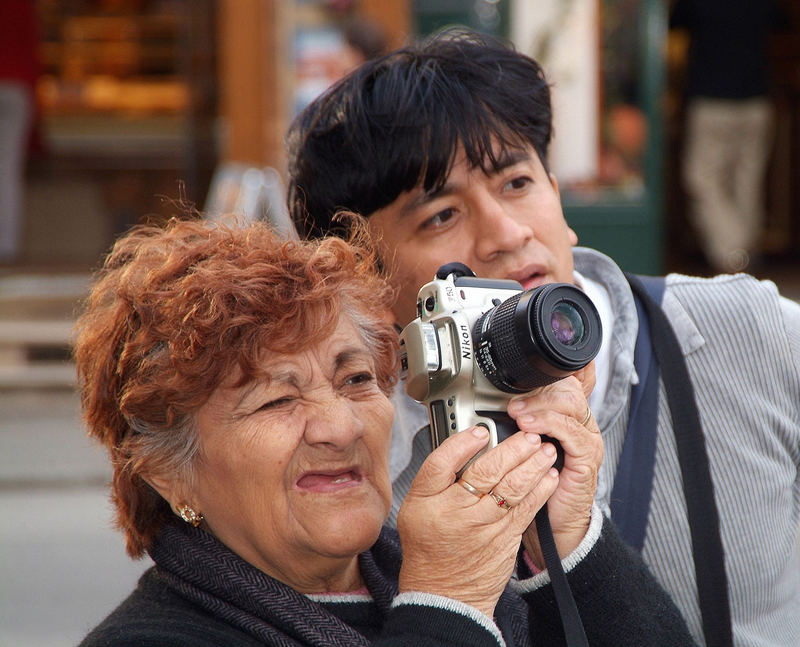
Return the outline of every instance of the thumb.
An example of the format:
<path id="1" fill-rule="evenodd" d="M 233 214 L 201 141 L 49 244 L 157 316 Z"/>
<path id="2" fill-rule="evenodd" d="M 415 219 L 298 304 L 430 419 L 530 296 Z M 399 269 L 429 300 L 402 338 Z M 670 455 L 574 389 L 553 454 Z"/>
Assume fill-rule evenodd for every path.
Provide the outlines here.
<path id="1" fill-rule="evenodd" d="M 472 457 L 485 447 L 489 439 L 489 432 L 484 426 L 475 426 L 450 436 L 428 456 L 420 468 L 409 490 L 409 495 L 426 496 L 437 494 L 447 488 L 454 482 L 456 473 L 463 468 Z"/>

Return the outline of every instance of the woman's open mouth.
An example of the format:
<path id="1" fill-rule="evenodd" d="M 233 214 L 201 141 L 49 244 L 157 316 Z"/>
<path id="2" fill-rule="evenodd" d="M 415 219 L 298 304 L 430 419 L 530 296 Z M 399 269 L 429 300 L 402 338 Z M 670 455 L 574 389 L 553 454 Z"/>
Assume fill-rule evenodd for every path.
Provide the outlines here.
<path id="1" fill-rule="evenodd" d="M 330 492 L 345 488 L 356 486 L 361 483 L 362 479 L 361 475 L 353 470 L 343 470 L 345 471 L 327 472 L 309 472 L 304 474 L 298 479 L 296 484 L 299 489 L 321 492 Z"/>

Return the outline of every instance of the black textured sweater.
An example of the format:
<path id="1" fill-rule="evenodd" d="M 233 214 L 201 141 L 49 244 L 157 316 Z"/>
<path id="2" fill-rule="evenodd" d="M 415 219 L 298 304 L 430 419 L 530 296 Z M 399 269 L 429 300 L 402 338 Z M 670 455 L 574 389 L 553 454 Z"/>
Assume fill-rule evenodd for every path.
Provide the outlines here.
<path id="1" fill-rule="evenodd" d="M 395 531 L 385 527 L 376 545 L 358 559 L 370 596 L 345 596 L 317 602 L 272 579 L 234 554 L 208 534 L 184 524 L 167 526 L 151 554 L 157 565 L 143 575 L 135 591 L 81 642 L 82 647 L 116 646 L 205 647 L 224 645 L 293 645 L 297 646 L 370 645 L 377 647 L 496 647 L 502 643 L 496 626 L 459 603 L 442 604 L 443 598 L 410 595 L 398 604 L 396 583 L 400 562 L 400 545 Z M 676 608 L 649 574 L 639 558 L 624 545 L 607 519 L 597 542 L 568 576 L 591 646 L 673 646 L 694 645 Z M 508 647 L 563 645 L 563 636 L 551 585 L 531 589 L 530 582 L 513 581 L 503 594 L 496 609 L 496 619 Z"/>

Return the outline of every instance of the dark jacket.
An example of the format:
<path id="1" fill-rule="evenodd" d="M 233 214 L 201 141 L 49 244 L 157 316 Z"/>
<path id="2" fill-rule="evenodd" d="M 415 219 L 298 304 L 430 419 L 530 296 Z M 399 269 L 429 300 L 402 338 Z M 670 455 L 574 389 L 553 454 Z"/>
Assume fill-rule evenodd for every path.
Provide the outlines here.
<path id="1" fill-rule="evenodd" d="M 686 29 L 689 35 L 688 74 L 686 92 L 689 97 L 699 96 L 708 98 L 743 99 L 768 95 L 768 48 L 770 33 L 786 24 L 786 17 L 774 0 L 677 0 L 670 16 L 670 28 Z"/>
<path id="2" fill-rule="evenodd" d="M 266 575 L 240 558 L 207 533 L 176 521 L 166 527 L 151 554 L 157 565 L 144 573 L 135 591 L 81 642 L 82 647 L 119 646 L 199 647 L 225 645 L 370 645 L 385 647 L 496 647 L 500 642 L 495 634 L 457 606 L 452 609 L 423 597 L 394 606 L 401 555 L 397 532 L 387 527 L 371 550 L 359 557 L 360 567 L 372 599 L 355 596 L 335 602 L 312 600 Z M 639 560 L 622 542 L 606 519 L 598 541 L 567 575 L 592 646 L 694 645 L 676 608 Z M 526 588 L 517 581 L 502 594 L 495 617 L 508 647 L 563 645 L 563 634 L 551 585 L 547 584 L 524 594 L 512 592 Z"/>

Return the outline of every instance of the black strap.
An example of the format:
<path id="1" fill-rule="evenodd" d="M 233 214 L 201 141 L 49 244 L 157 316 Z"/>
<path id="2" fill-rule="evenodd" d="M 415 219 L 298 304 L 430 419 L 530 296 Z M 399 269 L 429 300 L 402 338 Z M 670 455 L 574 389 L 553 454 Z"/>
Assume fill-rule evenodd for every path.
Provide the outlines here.
<path id="1" fill-rule="evenodd" d="M 634 292 L 634 297 L 639 323 L 639 327 L 634 354 L 634 365 L 640 380 L 632 389 L 631 396 L 629 422 L 616 472 L 610 503 L 611 516 L 625 542 L 639 552 L 643 549 L 651 497 L 657 440 L 657 414 L 659 383 L 659 369 L 653 351 L 648 319 L 641 299 Z M 642 282 L 655 302 L 661 303 L 666 280 L 662 277 L 641 277 L 648 280 Z"/>
<path id="2" fill-rule="evenodd" d="M 653 348 L 665 386 L 675 436 L 692 543 L 692 549 L 705 642 L 708 647 L 727 647 L 733 645 L 727 582 L 719 519 L 704 437 L 695 400 L 693 388 L 678 339 L 660 306 L 648 294 L 638 277 L 627 275 L 628 280 L 634 292 L 643 302 L 649 321 Z"/>
<path id="3" fill-rule="evenodd" d="M 551 581 L 565 636 L 567 647 L 588 647 L 588 642 L 581 619 L 558 554 L 547 511 L 547 503 L 536 514 L 535 519 L 540 546 Z"/>
<path id="4" fill-rule="evenodd" d="M 589 647 L 582 621 L 558 553 L 545 503 L 534 517 L 543 558 L 550 577 L 566 641 L 566 647 Z M 503 440 L 517 431 L 516 423 L 507 413 L 486 411 L 477 411 L 479 415 L 489 417 L 494 420 L 499 440 Z M 563 465 L 563 449 L 554 439 L 548 438 L 548 442 L 556 444 L 560 457 L 555 463 Z"/>

